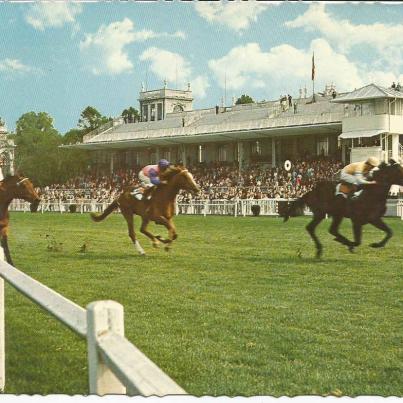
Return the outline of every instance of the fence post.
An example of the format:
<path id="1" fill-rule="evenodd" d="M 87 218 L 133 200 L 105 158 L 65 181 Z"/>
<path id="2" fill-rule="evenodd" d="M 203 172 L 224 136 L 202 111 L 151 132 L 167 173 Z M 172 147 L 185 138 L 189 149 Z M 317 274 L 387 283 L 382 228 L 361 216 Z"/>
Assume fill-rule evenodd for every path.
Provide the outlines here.
<path id="1" fill-rule="evenodd" d="M 97 338 L 106 332 L 111 331 L 120 335 L 124 336 L 124 327 L 123 306 L 115 301 L 96 301 L 91 303 L 87 307 L 87 334 L 88 356 L 89 384 L 89 390 L 90 394 L 96 394 L 101 396 L 107 394 L 126 394 L 126 388 L 120 382 L 109 368 L 104 363 L 101 356 L 98 352 L 97 345 Z"/>
<path id="2" fill-rule="evenodd" d="M 5 300 L 4 291 L 4 280 L 0 277 L 0 390 L 4 392 L 5 382 L 5 309 L 4 304 Z M 4 252 L 2 247 L 0 247 L 0 260 L 4 262 Z"/>

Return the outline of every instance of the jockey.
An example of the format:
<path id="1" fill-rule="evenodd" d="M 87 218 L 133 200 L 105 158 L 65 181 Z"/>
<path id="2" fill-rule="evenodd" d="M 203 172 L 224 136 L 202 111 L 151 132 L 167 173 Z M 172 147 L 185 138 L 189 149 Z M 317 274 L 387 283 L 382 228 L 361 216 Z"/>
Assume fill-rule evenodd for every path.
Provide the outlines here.
<path id="1" fill-rule="evenodd" d="M 374 184 L 377 182 L 370 180 L 372 172 L 371 172 L 374 168 L 379 166 L 380 162 L 376 157 L 370 157 L 365 161 L 352 163 L 344 167 L 341 172 L 340 177 L 341 183 L 342 184 L 338 185 L 336 195 L 341 194 L 345 197 L 348 197 L 352 191 L 355 191 L 353 195 L 354 197 L 358 197 L 362 190 L 357 190 L 361 185 Z M 347 194 L 340 189 L 343 184 L 347 185 L 348 189 Z"/>
<path id="2" fill-rule="evenodd" d="M 169 161 L 165 159 L 161 159 L 157 165 L 148 165 L 142 168 L 138 175 L 141 182 L 142 189 L 135 189 L 131 194 L 139 200 L 142 200 L 144 194 L 144 196 L 148 201 L 151 197 L 151 192 L 152 188 L 156 185 L 163 184 L 168 183 L 159 177 L 168 169 L 170 165 Z M 142 190 L 144 191 L 142 195 Z"/>

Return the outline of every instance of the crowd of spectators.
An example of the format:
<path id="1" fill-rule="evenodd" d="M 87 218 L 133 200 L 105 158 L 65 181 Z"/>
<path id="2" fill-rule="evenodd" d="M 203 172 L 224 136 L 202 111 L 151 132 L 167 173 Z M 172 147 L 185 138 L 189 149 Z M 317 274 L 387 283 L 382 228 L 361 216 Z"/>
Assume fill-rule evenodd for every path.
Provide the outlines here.
<path id="1" fill-rule="evenodd" d="M 341 163 L 328 157 L 309 160 L 298 160 L 293 163 L 289 172 L 282 167 L 271 168 L 268 164 L 254 164 L 239 170 L 237 163 L 222 163 L 200 164 L 188 167 L 201 189 L 200 195 L 194 196 L 182 191 L 178 197 L 178 202 L 187 202 L 191 200 L 208 200 L 219 199 L 232 200 L 236 199 L 293 198 L 298 197 L 309 191 L 318 180 L 331 179 L 342 167 Z M 109 175 L 99 175 L 91 174 L 76 178 L 64 184 L 57 184 L 39 189 L 42 199 L 44 203 L 71 202 L 80 203 L 85 202 L 108 203 L 118 196 L 126 186 L 139 186 L 138 176 L 139 167 L 132 169 L 120 170 Z"/>

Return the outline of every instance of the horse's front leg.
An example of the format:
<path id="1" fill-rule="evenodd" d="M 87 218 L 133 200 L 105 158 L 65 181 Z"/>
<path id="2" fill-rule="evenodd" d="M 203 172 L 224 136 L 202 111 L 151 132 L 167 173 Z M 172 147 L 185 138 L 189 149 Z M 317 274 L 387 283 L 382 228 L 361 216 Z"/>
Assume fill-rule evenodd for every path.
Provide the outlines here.
<path id="1" fill-rule="evenodd" d="M 6 260 L 7 263 L 14 266 L 10 253 L 8 245 L 8 227 L 2 227 L 0 231 L 1 242 L 0 242 L 2 249 L 3 247 L 4 256 Z"/>
<path id="2" fill-rule="evenodd" d="M 341 234 L 340 235 L 339 228 L 341 223 L 343 219 L 343 216 L 334 215 L 332 219 L 332 223 L 330 228 L 329 229 L 329 233 L 334 236 L 335 236 L 334 240 L 343 244 L 344 245 L 348 246 L 350 252 L 352 252 L 354 248 L 357 245 L 353 242 L 352 242 L 345 237 Z"/>
<path id="3" fill-rule="evenodd" d="M 142 224 L 140 230 L 141 232 L 149 238 L 150 238 L 152 242 L 154 247 L 156 248 L 159 246 L 159 242 L 158 238 L 151 233 L 147 230 L 147 227 L 150 221 L 151 220 L 147 217 L 142 216 Z"/>
<path id="4" fill-rule="evenodd" d="M 173 223 L 172 219 L 168 219 L 165 217 L 161 216 L 156 220 L 159 224 L 160 223 L 166 227 L 168 231 L 168 238 L 167 240 L 163 240 L 159 238 L 162 242 L 166 243 L 165 250 L 168 251 L 170 250 L 172 242 L 176 239 L 177 239 L 177 236 L 176 229 Z"/>
<path id="5" fill-rule="evenodd" d="M 122 211 L 122 213 L 127 223 L 129 236 L 131 239 L 133 243 L 135 248 L 140 255 L 145 255 L 145 252 L 136 237 L 134 229 L 133 214 L 130 212 Z"/>
<path id="6" fill-rule="evenodd" d="M 315 233 L 315 229 L 319 224 L 325 217 L 325 214 L 321 212 L 320 213 L 316 213 L 314 212 L 313 220 L 306 226 L 306 229 L 310 235 L 314 242 L 316 247 L 317 252 L 316 253 L 316 258 L 320 258 L 322 255 L 323 251 L 323 247 Z"/>
<path id="7" fill-rule="evenodd" d="M 384 247 L 388 240 L 392 237 L 393 233 L 391 229 L 382 221 L 381 217 L 377 218 L 377 219 L 370 221 L 370 225 L 371 224 L 377 228 L 385 232 L 386 234 L 385 238 L 381 241 L 377 243 L 371 243 L 370 246 L 374 248 L 377 248 Z"/>

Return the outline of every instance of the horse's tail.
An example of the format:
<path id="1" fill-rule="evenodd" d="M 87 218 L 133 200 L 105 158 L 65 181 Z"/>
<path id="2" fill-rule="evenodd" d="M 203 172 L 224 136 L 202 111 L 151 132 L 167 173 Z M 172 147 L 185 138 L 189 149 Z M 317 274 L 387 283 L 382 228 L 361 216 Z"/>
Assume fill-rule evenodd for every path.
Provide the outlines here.
<path id="1" fill-rule="evenodd" d="M 281 215 L 283 217 L 284 221 L 284 222 L 288 221 L 289 217 L 294 216 L 301 215 L 301 211 L 305 205 L 306 204 L 303 197 L 301 197 L 297 199 L 290 202 Z"/>
<path id="2" fill-rule="evenodd" d="M 117 200 L 115 200 L 106 208 L 102 214 L 95 213 L 91 213 L 90 215 L 92 220 L 96 222 L 102 221 L 103 220 L 117 208 L 118 208 L 119 204 L 118 204 Z"/>

